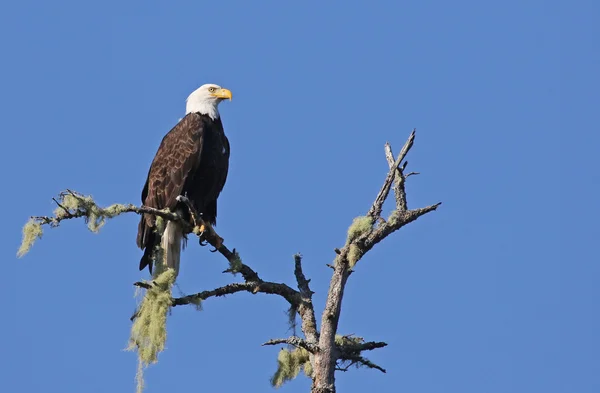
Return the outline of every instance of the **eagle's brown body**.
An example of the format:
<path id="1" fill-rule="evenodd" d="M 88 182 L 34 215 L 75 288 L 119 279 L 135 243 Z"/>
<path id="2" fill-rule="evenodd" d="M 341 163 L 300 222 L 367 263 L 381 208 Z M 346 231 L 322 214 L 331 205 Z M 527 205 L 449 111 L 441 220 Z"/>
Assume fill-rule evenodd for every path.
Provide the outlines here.
<path id="1" fill-rule="evenodd" d="M 190 217 L 187 208 L 175 199 L 180 195 L 186 195 L 205 221 L 215 226 L 217 214 L 217 200 L 227 179 L 230 151 L 229 141 L 225 135 L 220 117 L 213 119 L 207 115 L 194 112 L 186 115 L 163 139 L 152 163 L 142 193 L 142 202 L 144 206 L 160 209 L 167 208 L 173 212 L 177 211 L 185 217 Z M 147 266 L 152 273 L 152 253 L 155 246 L 160 243 L 161 237 L 155 230 L 155 217 L 150 215 L 143 215 L 138 226 L 137 244 L 144 252 L 139 265 L 141 271 Z"/>

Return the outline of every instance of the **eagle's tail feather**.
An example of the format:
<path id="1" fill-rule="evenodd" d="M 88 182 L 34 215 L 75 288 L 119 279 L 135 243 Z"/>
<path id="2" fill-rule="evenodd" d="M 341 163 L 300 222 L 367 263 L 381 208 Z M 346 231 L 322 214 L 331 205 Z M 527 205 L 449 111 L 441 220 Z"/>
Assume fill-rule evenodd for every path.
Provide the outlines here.
<path id="1" fill-rule="evenodd" d="M 175 270 L 176 275 L 179 273 L 180 257 L 182 247 L 182 243 L 184 239 L 183 230 L 180 223 L 172 221 L 168 221 L 164 232 L 161 239 L 162 243 L 161 245 L 164 251 L 164 265 Z"/>

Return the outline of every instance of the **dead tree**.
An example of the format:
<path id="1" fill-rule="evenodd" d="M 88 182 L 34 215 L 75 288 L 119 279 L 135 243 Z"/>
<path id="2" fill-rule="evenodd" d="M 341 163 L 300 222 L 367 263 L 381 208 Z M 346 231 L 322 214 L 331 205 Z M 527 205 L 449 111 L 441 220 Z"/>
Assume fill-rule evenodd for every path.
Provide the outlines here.
<path id="1" fill-rule="evenodd" d="M 252 293 L 263 293 L 281 296 L 289 303 L 291 321 L 299 316 L 302 335 L 269 340 L 262 345 L 274 345 L 287 344 L 289 349 L 282 349 L 278 357 L 279 367 L 271 382 L 275 387 L 296 377 L 302 369 L 306 375 L 312 379 L 311 393 L 335 393 L 335 371 L 345 371 L 351 366 L 362 366 L 378 370 L 385 373 L 385 369 L 367 359 L 362 353 L 386 346 L 386 342 L 371 342 L 355 336 L 342 336 L 337 334 L 345 286 L 357 262 L 377 244 L 397 230 L 429 212 L 436 210 L 440 203 L 421 208 L 408 209 L 405 186 L 407 178 L 418 173 L 412 172 L 405 174 L 407 164 L 405 158 L 414 143 L 415 135 L 414 129 L 397 157 L 393 155 L 390 145 L 386 142 L 385 151 L 389 171 L 373 203 L 364 216 L 356 217 L 349 228 L 345 244 L 340 248 L 335 248 L 335 257 L 332 264 L 328 265 L 333 271 L 319 329 L 313 304 L 310 283 L 303 272 L 301 255 L 294 255 L 295 288 L 284 283 L 265 281 L 248 265 L 243 263 L 238 253 L 222 244 L 222 240 L 215 232 L 203 233 L 200 239 L 212 245 L 229 263 L 228 273 L 240 274 L 244 281 L 178 298 L 171 298 L 170 286 L 163 297 L 165 318 L 167 309 L 179 306 L 193 304 L 197 305 L 207 299 L 244 291 Z M 91 197 L 67 190 L 54 200 L 58 206 L 53 216 L 33 216 L 23 229 L 23 243 L 18 253 L 19 257 L 26 253 L 37 238 L 41 237 L 43 225 L 58 226 L 64 219 L 84 218 L 92 231 L 97 231 L 108 219 L 127 212 L 154 214 L 164 220 L 182 221 L 176 214 L 141 206 L 117 204 L 104 208 L 98 206 Z M 197 228 L 204 223 L 189 203 L 192 218 L 191 223 L 185 221 L 189 233 L 199 234 Z M 383 206 L 392 188 L 395 196 L 395 208 L 387 218 L 382 217 Z M 133 284 L 150 292 L 162 285 L 155 272 L 154 280 Z M 151 348 L 151 354 L 144 359 L 146 363 L 156 361 L 156 354 L 162 350 L 165 342 L 160 342 Z M 159 336 L 163 326 L 158 326 L 158 332 L 151 333 Z M 187 202 L 185 196 L 179 196 L 180 201 Z M 131 319 L 139 317 L 137 312 Z"/>

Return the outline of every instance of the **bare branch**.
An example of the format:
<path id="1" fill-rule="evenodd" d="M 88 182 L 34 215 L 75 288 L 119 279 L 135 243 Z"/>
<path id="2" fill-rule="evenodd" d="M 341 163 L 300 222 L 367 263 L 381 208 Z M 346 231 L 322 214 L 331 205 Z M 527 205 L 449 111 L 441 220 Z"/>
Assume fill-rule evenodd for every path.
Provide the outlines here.
<path id="1" fill-rule="evenodd" d="M 406 210 L 407 206 L 406 193 L 404 183 L 405 185 L 405 176 L 403 175 L 403 171 L 405 167 L 403 164 L 402 168 L 398 167 L 395 171 L 394 182 L 394 192 L 396 203 L 396 208 L 399 210 Z M 391 147 L 390 143 L 385 143 L 385 153 L 388 164 L 390 169 L 393 169 L 395 161 Z"/>
<path id="2" fill-rule="evenodd" d="M 263 346 L 283 344 L 288 344 L 298 348 L 302 348 L 306 350 L 311 353 L 316 353 L 318 350 L 318 346 L 309 343 L 301 338 L 296 336 L 293 336 L 288 338 L 282 339 L 272 339 L 262 344 Z"/>
<path id="3" fill-rule="evenodd" d="M 294 273 L 298 284 L 298 288 L 303 295 L 311 299 L 313 293 L 309 287 L 310 279 L 306 279 L 302 269 L 302 256 L 299 254 L 295 254 L 294 257 L 295 264 L 295 268 Z"/>
<path id="4" fill-rule="evenodd" d="M 359 356 L 352 359 L 356 362 L 362 365 L 363 366 L 381 371 L 382 373 L 386 373 L 386 370 L 378 365 L 363 357 Z"/>
<path id="5" fill-rule="evenodd" d="M 352 366 L 361 367 L 359 366 L 364 366 L 369 368 L 376 369 L 386 374 L 386 370 L 376 364 L 365 358 L 360 356 L 352 356 L 354 357 L 347 358 L 342 360 L 341 363 L 347 363 L 347 365 L 343 366 L 336 364 L 335 369 L 336 371 L 340 371 L 345 372 Z"/>
<path id="6" fill-rule="evenodd" d="M 301 300 L 298 305 L 298 312 L 301 318 L 301 328 L 308 342 L 312 345 L 317 345 L 319 339 L 314 308 L 312 301 L 312 296 L 314 292 L 310 289 L 309 284 L 310 280 L 305 277 L 302 268 L 302 256 L 299 254 L 294 255 L 295 267 L 294 271 L 300 293 Z"/>
<path id="7" fill-rule="evenodd" d="M 404 145 L 398 157 L 395 161 L 393 167 L 389 171 L 383 184 L 381 189 L 378 194 L 374 202 L 367 215 L 374 217 L 380 216 L 382 210 L 383 204 L 387 198 L 392 183 L 395 175 L 396 170 L 399 166 L 412 146 L 414 142 L 416 131 L 414 128 L 408 139 Z"/>
<path id="8" fill-rule="evenodd" d="M 242 283 L 234 283 L 208 291 L 199 292 L 195 294 L 173 299 L 173 306 L 176 306 L 190 304 L 195 304 L 199 301 L 205 300 L 211 297 L 219 297 L 244 291 L 254 294 L 258 293 L 273 294 L 281 296 L 291 304 L 297 304 L 299 301 L 299 293 L 285 284 L 279 283 L 267 282 L 260 280 L 258 281 L 250 281 Z"/>

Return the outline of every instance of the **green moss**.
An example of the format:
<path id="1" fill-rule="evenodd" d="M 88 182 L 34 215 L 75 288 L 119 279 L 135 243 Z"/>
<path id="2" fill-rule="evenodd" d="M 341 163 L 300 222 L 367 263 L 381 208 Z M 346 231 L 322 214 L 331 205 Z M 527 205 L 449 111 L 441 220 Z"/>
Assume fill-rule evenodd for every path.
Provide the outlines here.
<path id="1" fill-rule="evenodd" d="M 270 381 L 273 387 L 279 388 L 286 382 L 295 379 L 298 375 L 302 368 L 305 374 L 310 377 L 312 374 L 312 366 L 310 362 L 310 356 L 309 352 L 301 348 L 296 348 L 292 350 L 281 349 L 278 355 L 278 367 L 274 375 L 272 376 Z"/>
<path id="2" fill-rule="evenodd" d="M 17 253 L 17 257 L 21 257 L 27 253 L 31 248 L 37 239 L 41 238 L 43 234 L 42 226 L 39 222 L 32 218 L 24 225 L 22 231 L 23 235 L 21 244 Z"/>
<path id="3" fill-rule="evenodd" d="M 137 350 L 138 356 L 138 392 L 140 392 L 143 385 L 143 368 L 158 361 L 158 356 L 164 349 L 167 337 L 166 325 L 168 312 L 172 304 L 172 299 L 171 290 L 176 278 L 176 272 L 172 269 L 168 269 L 147 284 L 153 285 L 147 291 L 139 307 L 137 316 L 132 326 L 128 348 L 126 349 L 130 351 Z"/>
<path id="4" fill-rule="evenodd" d="M 373 218 L 368 216 L 360 216 L 353 219 L 352 225 L 348 228 L 347 239 L 347 243 L 348 243 L 359 237 L 365 233 L 371 230 L 374 222 Z"/>

